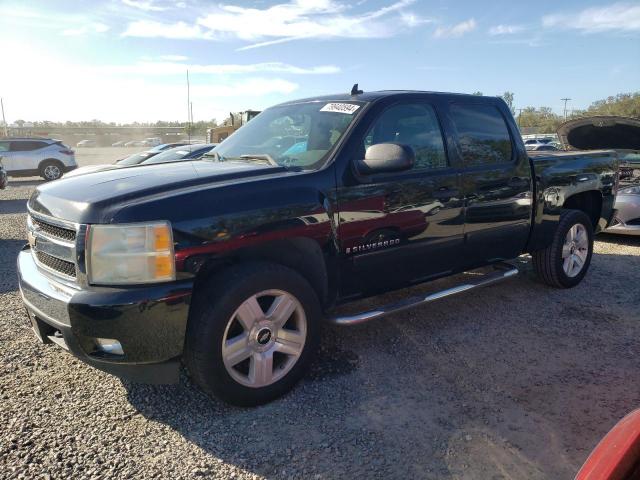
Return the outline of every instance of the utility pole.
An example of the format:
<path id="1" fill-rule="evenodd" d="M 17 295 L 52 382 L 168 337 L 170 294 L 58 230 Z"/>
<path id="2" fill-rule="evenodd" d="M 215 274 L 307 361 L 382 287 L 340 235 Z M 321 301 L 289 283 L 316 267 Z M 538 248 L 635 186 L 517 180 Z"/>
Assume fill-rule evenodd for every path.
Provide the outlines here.
<path id="1" fill-rule="evenodd" d="M 519 108 L 518 110 L 517 108 L 518 113 L 517 122 L 517 124 L 520 129 L 521 126 L 521 121 L 520 123 L 521 117 L 521 113 L 524 109 L 523 108 Z"/>
<path id="2" fill-rule="evenodd" d="M 8 130 L 6 121 L 5 116 L 4 109 L 3 100 L 4 99 L 0 98 L 0 105 L 2 112 L 2 117 L 4 129 L 4 133 L 5 137 L 8 137 Z"/>
<path id="3" fill-rule="evenodd" d="M 571 98 L 561 98 L 561 101 L 564 101 L 564 119 L 566 122 L 567 114 L 567 102 L 571 100 Z"/>

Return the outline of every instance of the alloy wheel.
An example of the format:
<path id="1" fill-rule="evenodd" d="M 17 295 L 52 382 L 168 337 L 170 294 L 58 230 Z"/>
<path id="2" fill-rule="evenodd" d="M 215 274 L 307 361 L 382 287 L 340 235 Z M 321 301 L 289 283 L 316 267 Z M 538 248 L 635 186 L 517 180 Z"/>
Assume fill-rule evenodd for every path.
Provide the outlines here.
<path id="1" fill-rule="evenodd" d="M 44 172 L 44 176 L 49 180 L 54 180 L 58 179 L 61 175 L 61 173 L 60 168 L 56 165 L 49 165 L 45 167 Z"/>
<path id="2" fill-rule="evenodd" d="M 577 223 L 570 228 L 565 237 L 565 241 L 562 248 L 562 253 L 563 269 L 566 275 L 572 278 L 578 275 L 582 270 L 586 262 L 589 252 L 589 239 L 586 228 L 582 224 Z"/>
<path id="3" fill-rule="evenodd" d="M 233 379 L 244 386 L 255 388 L 265 387 L 278 381 L 290 371 L 299 359 L 304 349 L 307 327 L 306 316 L 301 304 L 292 294 L 279 290 L 268 290 L 256 294 L 246 299 L 234 313 L 227 324 L 222 341 L 222 357 L 226 370 Z"/>

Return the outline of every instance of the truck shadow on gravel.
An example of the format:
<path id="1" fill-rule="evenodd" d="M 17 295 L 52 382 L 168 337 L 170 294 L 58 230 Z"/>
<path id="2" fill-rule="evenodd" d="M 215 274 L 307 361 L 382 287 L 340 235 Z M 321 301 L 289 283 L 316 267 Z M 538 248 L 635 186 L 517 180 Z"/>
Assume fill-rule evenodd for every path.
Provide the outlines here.
<path id="1" fill-rule="evenodd" d="M 18 287 L 17 284 L 17 280 L 16 259 L 19 252 L 26 243 L 26 240 L 4 239 L 0 239 L 0 252 L 3 252 L 0 256 L 0 294 L 16 291 Z"/>
<path id="2" fill-rule="evenodd" d="M 0 199 L 0 214 L 22 214 L 27 212 L 27 202 L 21 199 L 19 200 L 4 200 Z"/>
<path id="3" fill-rule="evenodd" d="M 531 279 L 531 266 L 527 261 L 518 262 L 523 276 L 498 285 L 395 315 L 387 319 L 349 328 L 326 327 L 318 359 L 305 379 L 288 395 L 267 405 L 250 409 L 235 408 L 204 395 L 184 373 L 178 386 L 125 385 L 128 402 L 146 419 L 166 425 L 207 454 L 190 474 L 207 476 L 219 473 L 220 461 L 267 478 L 364 478 L 464 478 L 473 471 L 473 478 L 493 478 L 499 472 L 510 472 L 514 478 L 571 478 L 600 437 L 638 401 L 634 383 L 628 381 L 639 369 L 634 340 L 637 336 L 636 305 L 633 292 L 619 297 L 612 296 L 628 282 L 628 277 L 614 275 L 619 263 L 633 258 L 619 255 L 595 255 L 593 271 L 583 284 L 569 291 L 550 289 Z M 380 296 L 375 303 L 393 301 L 407 295 L 406 290 Z M 412 288 L 411 293 L 431 291 L 455 280 L 444 280 L 435 285 Z M 602 296 L 616 302 L 609 308 L 602 305 Z"/>

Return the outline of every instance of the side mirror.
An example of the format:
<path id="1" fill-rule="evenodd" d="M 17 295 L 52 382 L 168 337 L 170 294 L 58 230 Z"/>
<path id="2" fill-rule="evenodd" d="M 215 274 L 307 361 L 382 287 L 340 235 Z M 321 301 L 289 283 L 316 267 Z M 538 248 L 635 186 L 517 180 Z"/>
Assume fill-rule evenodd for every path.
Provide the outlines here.
<path id="1" fill-rule="evenodd" d="M 370 146 L 366 151 L 364 159 L 357 161 L 357 168 L 360 173 L 367 175 L 377 173 L 387 173 L 404 171 L 412 168 L 415 162 L 415 153 L 412 147 L 407 145 L 392 143 L 383 143 Z"/>

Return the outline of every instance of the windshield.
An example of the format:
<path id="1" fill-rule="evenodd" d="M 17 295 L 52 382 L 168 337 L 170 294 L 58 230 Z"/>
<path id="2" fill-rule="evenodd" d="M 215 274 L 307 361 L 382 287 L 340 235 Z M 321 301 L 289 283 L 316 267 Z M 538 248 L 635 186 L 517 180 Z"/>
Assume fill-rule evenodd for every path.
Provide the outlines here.
<path id="1" fill-rule="evenodd" d="M 189 157 L 191 157 L 194 152 L 202 151 L 202 153 L 208 151 L 206 145 L 198 144 L 200 145 L 186 145 L 177 147 L 167 150 L 152 157 L 142 163 L 145 165 L 169 162 L 180 160 Z M 207 147 L 210 149 L 214 147 L 214 144 Z"/>
<path id="2" fill-rule="evenodd" d="M 329 152 L 342 136 L 362 106 L 363 102 L 311 102 L 270 108 L 260 114 L 228 138 L 215 149 L 215 157 L 220 161 L 240 160 L 247 161 L 256 161 L 288 167 L 297 167 L 303 169 L 316 169 L 323 165 Z"/>
<path id="3" fill-rule="evenodd" d="M 135 165 L 139 164 L 146 159 L 153 155 L 153 153 L 148 151 L 137 153 L 123 159 L 117 161 L 116 164 L 121 165 Z"/>

